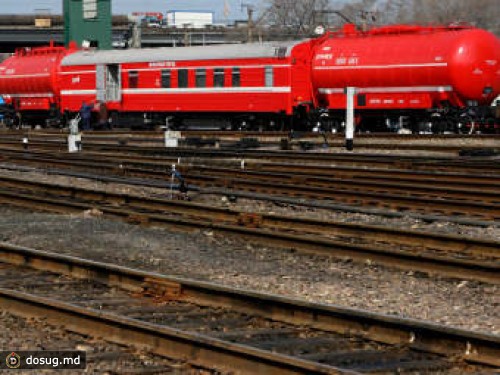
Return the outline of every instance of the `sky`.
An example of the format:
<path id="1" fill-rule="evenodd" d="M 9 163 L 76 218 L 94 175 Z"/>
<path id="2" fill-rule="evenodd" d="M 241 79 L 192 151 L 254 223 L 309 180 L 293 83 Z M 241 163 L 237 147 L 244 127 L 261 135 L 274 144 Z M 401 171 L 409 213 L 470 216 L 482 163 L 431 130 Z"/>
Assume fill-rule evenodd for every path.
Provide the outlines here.
<path id="1" fill-rule="evenodd" d="M 241 11 L 241 3 L 249 3 L 259 5 L 262 0 L 112 0 L 113 14 L 128 14 L 137 11 L 141 11 L 160 12 L 164 13 L 168 10 L 210 10 L 215 11 L 216 20 L 222 22 L 225 20 L 224 9 L 224 2 L 227 1 L 230 13 L 227 16 L 228 20 L 243 19 L 246 17 L 246 10 Z M 38 10 L 48 10 L 53 14 L 62 14 L 62 0 L 0 0 L 0 13 L 5 14 L 34 13 Z"/>

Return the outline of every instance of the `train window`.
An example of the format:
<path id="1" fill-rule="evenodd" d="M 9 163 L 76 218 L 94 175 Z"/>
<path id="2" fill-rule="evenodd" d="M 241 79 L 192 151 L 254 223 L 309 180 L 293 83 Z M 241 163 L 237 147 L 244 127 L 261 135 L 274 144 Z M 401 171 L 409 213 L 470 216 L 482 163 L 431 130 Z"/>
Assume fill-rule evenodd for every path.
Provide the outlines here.
<path id="1" fill-rule="evenodd" d="M 171 71 L 169 70 L 162 70 L 161 73 L 161 84 L 162 88 L 171 88 Z"/>
<path id="2" fill-rule="evenodd" d="M 206 87 L 206 69 L 196 69 L 196 74 L 195 79 L 196 77 L 195 84 L 196 82 L 196 87 Z"/>
<path id="3" fill-rule="evenodd" d="M 235 87 L 240 87 L 241 85 L 241 75 L 240 68 L 235 67 L 232 71 L 232 86 Z"/>
<path id="4" fill-rule="evenodd" d="M 129 71 L 129 76 L 128 74 L 129 80 L 129 88 L 136 88 L 138 87 L 139 75 L 138 71 Z"/>
<path id="5" fill-rule="evenodd" d="M 270 87 L 274 86 L 274 71 L 272 66 L 266 66 L 265 69 L 265 85 L 266 87 Z"/>
<path id="6" fill-rule="evenodd" d="M 214 71 L 214 87 L 224 87 L 225 77 L 225 72 L 223 68 L 215 68 Z"/>
<path id="7" fill-rule="evenodd" d="M 357 98 L 358 102 L 358 106 L 366 106 L 366 94 L 358 94 Z"/>
<path id="8" fill-rule="evenodd" d="M 187 88 L 188 86 L 188 70 L 186 69 L 180 69 L 178 72 L 178 87 L 181 88 Z"/>

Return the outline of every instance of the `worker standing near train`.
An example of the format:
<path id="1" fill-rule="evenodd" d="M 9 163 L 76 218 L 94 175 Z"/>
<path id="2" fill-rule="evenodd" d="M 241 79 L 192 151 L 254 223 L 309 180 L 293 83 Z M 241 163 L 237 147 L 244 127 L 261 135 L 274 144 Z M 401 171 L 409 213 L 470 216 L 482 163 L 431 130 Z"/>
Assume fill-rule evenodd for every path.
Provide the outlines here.
<path id="1" fill-rule="evenodd" d="M 111 127 L 109 121 L 109 113 L 107 108 L 106 103 L 97 100 L 96 105 L 99 115 L 99 124 L 98 129 L 110 129 Z"/>
<path id="2" fill-rule="evenodd" d="M 90 105 L 88 105 L 84 100 L 80 109 L 80 114 L 82 121 L 82 130 L 91 130 L 91 126 L 92 108 L 94 108 Z"/>

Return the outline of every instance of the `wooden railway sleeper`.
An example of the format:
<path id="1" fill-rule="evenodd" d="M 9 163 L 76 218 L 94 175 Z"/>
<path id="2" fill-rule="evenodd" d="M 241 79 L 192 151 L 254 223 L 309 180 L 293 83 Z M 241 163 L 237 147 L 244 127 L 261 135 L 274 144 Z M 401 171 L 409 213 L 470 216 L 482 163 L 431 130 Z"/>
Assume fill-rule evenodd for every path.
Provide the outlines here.
<path id="1" fill-rule="evenodd" d="M 151 278 L 145 278 L 143 285 L 143 289 L 140 294 L 140 296 L 147 296 L 155 298 L 155 302 L 161 302 L 179 299 L 182 294 L 182 285 L 173 281 L 163 280 Z"/>
<path id="2" fill-rule="evenodd" d="M 238 216 L 237 223 L 242 226 L 250 228 L 257 228 L 261 227 L 263 223 L 263 219 L 262 215 L 254 213 L 240 213 Z"/>
<path id="3" fill-rule="evenodd" d="M 130 224 L 136 225 L 145 226 L 149 225 L 150 220 L 148 215 L 136 214 L 138 213 L 134 214 L 131 214 L 126 218 L 126 222 Z"/>

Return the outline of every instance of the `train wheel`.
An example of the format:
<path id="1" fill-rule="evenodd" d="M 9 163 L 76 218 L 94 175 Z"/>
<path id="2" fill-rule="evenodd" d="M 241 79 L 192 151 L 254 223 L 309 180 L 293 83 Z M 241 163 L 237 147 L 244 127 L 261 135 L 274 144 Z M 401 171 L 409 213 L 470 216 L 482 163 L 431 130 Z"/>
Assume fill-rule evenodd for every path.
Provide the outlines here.
<path id="1" fill-rule="evenodd" d="M 473 119 L 470 117 L 461 117 L 460 120 L 461 120 L 456 126 L 456 133 L 461 134 L 469 134 L 471 131 L 471 126 L 467 126 L 470 125 L 473 123 Z"/>
<path id="2" fill-rule="evenodd" d="M 432 128 L 431 130 L 433 134 L 441 134 L 443 133 L 445 128 L 446 128 L 446 124 L 444 120 L 440 119 L 432 119 Z"/>

